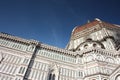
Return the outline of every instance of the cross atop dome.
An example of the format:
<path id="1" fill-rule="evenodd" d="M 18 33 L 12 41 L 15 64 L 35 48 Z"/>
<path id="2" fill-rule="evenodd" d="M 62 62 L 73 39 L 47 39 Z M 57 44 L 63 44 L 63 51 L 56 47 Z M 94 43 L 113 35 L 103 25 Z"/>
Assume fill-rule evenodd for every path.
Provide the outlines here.
<path id="1" fill-rule="evenodd" d="M 95 18 L 95 20 L 100 21 L 102 21 L 98 18 Z"/>

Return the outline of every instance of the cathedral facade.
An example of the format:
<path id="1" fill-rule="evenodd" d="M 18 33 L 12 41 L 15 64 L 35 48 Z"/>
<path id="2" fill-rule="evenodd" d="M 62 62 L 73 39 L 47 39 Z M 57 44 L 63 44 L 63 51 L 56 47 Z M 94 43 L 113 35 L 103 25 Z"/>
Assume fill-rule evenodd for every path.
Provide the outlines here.
<path id="1" fill-rule="evenodd" d="M 35 40 L 29 40 L 25 39 L 5 33 L 0 32 L 0 80 L 120 80 L 120 26 L 115 24 L 111 24 L 100 20 L 98 19 L 92 20 L 94 21 L 89 22 L 84 25 L 80 26 L 76 26 L 73 30 L 69 41 L 65 49 L 63 49 L 45 44 Z"/>

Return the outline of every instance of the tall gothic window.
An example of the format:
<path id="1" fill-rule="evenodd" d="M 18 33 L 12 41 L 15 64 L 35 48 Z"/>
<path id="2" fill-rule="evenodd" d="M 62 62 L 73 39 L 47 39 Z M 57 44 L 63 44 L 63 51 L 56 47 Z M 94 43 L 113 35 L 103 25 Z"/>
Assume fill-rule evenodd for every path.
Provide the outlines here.
<path id="1" fill-rule="evenodd" d="M 52 74 L 49 75 L 49 80 L 51 80 Z"/>
<path id="2" fill-rule="evenodd" d="M 50 74 L 49 76 L 49 80 L 55 80 L 55 74 Z"/>
<path id="3" fill-rule="evenodd" d="M 55 74 L 53 74 L 53 80 L 55 80 Z"/>

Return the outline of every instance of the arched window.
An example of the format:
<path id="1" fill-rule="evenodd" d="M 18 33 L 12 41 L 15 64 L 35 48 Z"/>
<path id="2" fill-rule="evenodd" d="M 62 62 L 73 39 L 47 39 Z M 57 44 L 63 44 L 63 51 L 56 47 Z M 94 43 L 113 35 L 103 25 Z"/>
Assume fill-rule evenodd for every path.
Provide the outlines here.
<path id="1" fill-rule="evenodd" d="M 49 74 L 49 79 L 47 80 L 55 80 L 55 74 Z"/>
<path id="2" fill-rule="evenodd" d="M 94 57 L 90 55 L 88 55 L 86 60 L 88 61 L 86 62 L 90 62 L 93 61 Z"/>
<path id="3" fill-rule="evenodd" d="M 49 75 L 49 80 L 51 80 L 52 74 Z"/>
<path id="4" fill-rule="evenodd" d="M 94 43 L 93 46 L 94 47 L 98 46 Z"/>
<path id="5" fill-rule="evenodd" d="M 55 74 L 53 74 L 53 79 L 51 80 L 55 80 Z"/>
<path id="6" fill-rule="evenodd" d="M 91 40 L 93 39 L 90 38 L 86 39 L 86 41 L 93 41 Z"/>
<path id="7" fill-rule="evenodd" d="M 88 44 L 85 44 L 84 47 L 86 50 L 88 46 Z"/>

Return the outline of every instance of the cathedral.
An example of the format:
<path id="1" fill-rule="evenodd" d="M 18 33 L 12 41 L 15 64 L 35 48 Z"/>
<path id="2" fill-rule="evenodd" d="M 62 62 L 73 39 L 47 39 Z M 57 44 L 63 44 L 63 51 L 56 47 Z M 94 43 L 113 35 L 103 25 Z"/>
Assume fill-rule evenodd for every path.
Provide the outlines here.
<path id="1" fill-rule="evenodd" d="M 26 39 L 15 36 L 5 33 L 1 32 L 0 35 L 0 80 L 120 80 L 120 25 L 108 23 L 108 22 L 101 21 L 100 19 L 96 18 L 96 19 L 83 25 L 79 26 L 77 26 L 72 30 L 70 38 L 68 44 L 67 44 L 65 49 L 60 48 L 48 45 L 32 39 Z"/>

